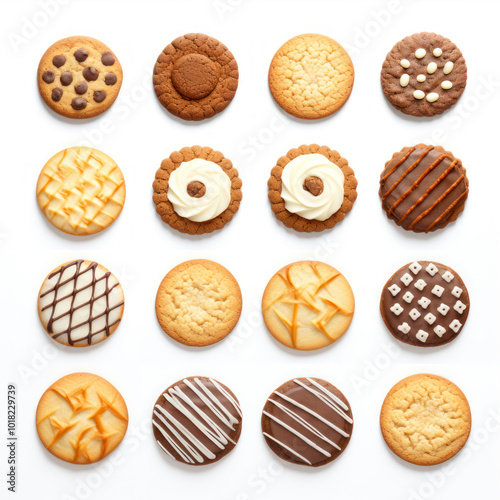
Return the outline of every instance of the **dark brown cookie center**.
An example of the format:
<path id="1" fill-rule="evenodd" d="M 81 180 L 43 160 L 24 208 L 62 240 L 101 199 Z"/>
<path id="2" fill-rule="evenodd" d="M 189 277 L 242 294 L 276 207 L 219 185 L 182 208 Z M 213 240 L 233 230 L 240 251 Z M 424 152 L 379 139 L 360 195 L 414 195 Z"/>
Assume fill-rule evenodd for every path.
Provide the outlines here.
<path id="1" fill-rule="evenodd" d="M 193 181 L 188 184 L 187 188 L 187 192 L 190 197 L 196 198 L 200 198 L 204 196 L 206 192 L 206 187 L 202 182 L 198 181 Z"/>
<path id="2" fill-rule="evenodd" d="M 219 69 L 216 63 L 215 63 L 207 57 L 201 54 L 188 54 L 175 61 L 171 76 L 173 85 L 178 92 L 183 96 L 190 99 L 201 99 L 209 95 L 215 88 L 219 79 Z"/>
<path id="3" fill-rule="evenodd" d="M 310 176 L 305 179 L 305 180 L 303 184 L 303 189 L 309 192 L 314 196 L 318 196 L 322 193 L 324 189 L 324 185 L 322 180 L 319 178 L 315 176 Z"/>

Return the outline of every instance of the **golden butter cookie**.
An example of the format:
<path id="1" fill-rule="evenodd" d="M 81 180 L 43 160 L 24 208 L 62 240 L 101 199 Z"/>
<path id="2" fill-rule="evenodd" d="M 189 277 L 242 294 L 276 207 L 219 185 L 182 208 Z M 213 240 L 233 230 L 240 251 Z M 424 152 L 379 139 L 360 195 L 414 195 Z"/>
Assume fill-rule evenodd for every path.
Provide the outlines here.
<path id="1" fill-rule="evenodd" d="M 354 69 L 351 59 L 345 49 L 334 40 L 326 36 L 317 34 L 303 34 L 288 40 L 276 53 L 271 62 L 268 78 L 271 94 L 279 106 L 291 115 L 305 119 L 317 119 L 329 116 L 337 111 L 345 104 L 351 93 L 354 81 Z"/>
<path id="2" fill-rule="evenodd" d="M 115 387 L 103 378 L 89 373 L 73 373 L 60 378 L 48 388 L 41 397 L 36 410 L 36 423 L 38 435 L 42 443 L 51 454 L 64 461 L 75 464 L 90 464 L 103 459 L 119 445 L 125 435 L 128 424 L 128 412 L 124 399 Z"/>
<path id="3" fill-rule="evenodd" d="M 173 268 L 164 278 L 159 287 L 156 298 L 156 315 L 161 328 L 171 337 L 175 340 L 186 345 L 195 346 L 206 346 L 218 342 L 224 338 L 234 329 L 241 315 L 242 303 L 242 297 L 239 285 L 233 275 L 221 265 L 209 260 L 198 259 L 184 262 Z"/>
<path id="4" fill-rule="evenodd" d="M 93 38 L 82 36 L 72 36 L 58 41 L 51 46 L 42 57 L 38 68 L 37 77 L 39 92 L 46 104 L 55 112 L 66 117 L 79 119 L 95 117 L 108 109 L 115 101 L 120 90 L 123 78 L 122 68 L 116 56 L 105 44 Z"/>
<path id="5" fill-rule="evenodd" d="M 58 267 L 48 275 L 41 287 L 38 297 L 38 312 L 42 325 L 52 339 L 62 344 L 77 347 L 83 347 L 96 344 L 108 338 L 117 328 L 122 318 L 124 307 L 124 295 L 122 287 L 116 278 L 103 266 L 95 262 L 86 260 L 75 260 Z"/>
<path id="6" fill-rule="evenodd" d="M 448 460 L 458 453 L 466 443 L 471 429 L 471 411 L 466 397 L 456 385 L 443 377 L 427 374 L 418 374 L 406 378 L 397 383 L 388 393 L 383 403 L 380 418 L 380 423 L 383 437 L 390 449 L 401 458 L 416 465 L 436 465 Z"/>
<path id="7" fill-rule="evenodd" d="M 118 165 L 106 154 L 96 149 L 85 147 L 72 147 L 59 152 L 50 159 L 43 168 L 38 179 L 36 190 L 38 205 L 49 222 L 57 228 L 66 233 L 79 236 L 97 233 L 108 227 L 120 214 L 124 204 L 126 193 L 124 177 Z"/>
<path id="8" fill-rule="evenodd" d="M 163 160 L 155 175 L 153 200 L 156 206 L 156 210 L 163 220 L 173 228 L 183 233 L 192 234 L 205 234 L 221 229 L 231 220 L 239 208 L 242 197 L 242 182 L 238 175 L 238 171 L 233 167 L 232 162 L 221 153 L 208 147 L 193 146 L 184 148 L 171 154 L 169 158 Z"/>
<path id="9" fill-rule="evenodd" d="M 299 350 L 315 350 L 328 346 L 340 338 L 348 329 L 353 318 L 355 304 L 353 292 L 347 280 L 339 271 L 327 264 L 315 261 L 300 261 L 286 266 L 276 273 L 269 282 L 264 292 L 262 300 L 262 311 L 266 326 L 273 337 L 285 346 Z"/>
<path id="10" fill-rule="evenodd" d="M 317 232 L 332 228 L 349 213 L 357 197 L 357 181 L 353 171 L 349 166 L 347 160 L 341 157 L 339 153 L 325 146 L 311 144 L 292 149 L 284 156 L 279 159 L 276 166 L 272 169 L 268 184 L 268 195 L 275 217 L 286 226 L 300 232 Z"/>

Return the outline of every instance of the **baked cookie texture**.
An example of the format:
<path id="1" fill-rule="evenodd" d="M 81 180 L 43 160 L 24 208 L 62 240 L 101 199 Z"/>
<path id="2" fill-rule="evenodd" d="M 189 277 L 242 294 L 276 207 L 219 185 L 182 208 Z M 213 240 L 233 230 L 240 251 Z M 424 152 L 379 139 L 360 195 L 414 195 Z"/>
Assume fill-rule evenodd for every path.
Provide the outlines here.
<path id="1" fill-rule="evenodd" d="M 228 387 L 212 378 L 206 377 L 188 377 L 177 382 L 166 389 L 157 400 L 154 407 L 152 421 L 154 437 L 161 449 L 170 457 L 182 463 L 195 466 L 208 465 L 219 461 L 233 450 L 239 439 L 242 427 L 242 413 L 238 400 Z"/>
<path id="2" fill-rule="evenodd" d="M 74 347 L 84 347 L 96 344 L 108 338 L 117 328 L 121 321 L 124 309 L 124 292 L 116 277 L 103 266 L 95 262 L 86 260 L 76 260 L 64 264 L 53 270 L 44 281 L 40 289 L 38 297 L 38 314 L 44 328 L 52 339 L 62 344 Z"/>
<path id="3" fill-rule="evenodd" d="M 105 44 L 93 38 L 82 36 L 72 36 L 58 41 L 51 46 L 42 57 L 38 67 L 37 78 L 40 95 L 48 106 L 57 113 L 65 117 L 81 119 L 94 117 L 106 111 L 115 101 L 120 90 L 123 79 L 123 74 L 121 66 L 116 56 Z"/>
<path id="4" fill-rule="evenodd" d="M 334 40 L 326 36 L 317 34 L 302 34 L 294 37 L 281 46 L 274 56 L 271 63 L 268 76 L 270 90 L 274 99 L 283 110 L 292 115 L 299 118 L 312 120 L 330 116 L 341 108 L 350 96 L 354 82 L 354 68 L 351 60 L 346 50 Z"/>
<path id="5" fill-rule="evenodd" d="M 349 403 L 343 394 L 329 382 L 315 378 L 298 378 L 289 381 L 280 386 L 270 395 L 265 404 L 261 420 L 262 432 L 269 447 L 278 457 L 288 462 L 304 466 L 315 467 L 323 466 L 337 459 L 347 447 L 353 431 L 353 415 Z"/>
<path id="6" fill-rule="evenodd" d="M 300 261 L 286 266 L 276 273 L 269 282 L 264 292 L 262 300 L 262 312 L 267 329 L 276 340 L 288 347 L 299 350 L 314 350 L 328 346 L 340 338 L 348 329 L 352 320 L 355 305 L 353 292 L 347 280 L 339 271 L 325 263 L 313 261 Z"/>
<path id="7" fill-rule="evenodd" d="M 43 168 L 39 176 L 36 188 L 37 201 L 41 210 L 49 222 L 58 229 L 69 234 L 83 236 L 97 233 L 105 229 L 114 222 L 121 212 L 125 201 L 126 191 L 124 178 L 120 169 L 113 159 L 104 153 L 96 149 L 85 147 L 72 147 L 59 152 L 50 159 Z"/>
<path id="8" fill-rule="evenodd" d="M 464 209 L 469 190 L 469 182 L 464 168 L 461 161 L 439 146 L 419 144 L 413 147 L 405 147 L 399 152 L 394 154 L 391 160 L 386 163 L 380 178 L 380 188 L 379 192 L 382 202 L 382 207 L 388 218 L 394 221 L 405 230 L 410 230 L 417 233 L 423 232 L 427 233 L 441 229 L 457 219 L 459 215 Z"/>
<path id="9" fill-rule="evenodd" d="M 154 68 L 153 83 L 155 92 L 161 104 L 172 114 L 185 120 L 192 120 L 197 121 L 210 118 L 224 110 L 230 103 L 234 97 L 237 89 L 239 72 L 237 62 L 233 55 L 224 44 L 213 38 L 199 33 L 190 33 L 176 39 L 165 48 L 158 58 Z"/>
<path id="10" fill-rule="evenodd" d="M 41 397 L 36 410 L 36 423 L 38 435 L 42 443 L 50 453 L 60 459 L 73 464 L 89 464 L 101 460 L 111 453 L 120 443 L 125 435 L 128 424 L 128 412 L 124 399 L 115 387 L 99 376 L 87 373 L 73 373 L 58 380 L 47 389 Z"/>
<path id="11" fill-rule="evenodd" d="M 202 259 L 197 259 L 182 263 L 173 268 L 164 278 L 159 286 L 156 298 L 156 315 L 161 328 L 173 339 L 183 344 L 197 347 L 211 345 L 223 339 L 234 329 L 241 315 L 242 303 L 242 297 L 240 288 L 234 276 L 223 266 L 215 262 Z"/>
<path id="12" fill-rule="evenodd" d="M 401 342 L 420 347 L 430 347 L 444 345 L 455 339 L 461 332 L 467 320 L 470 307 L 470 301 L 467 289 L 463 281 L 456 271 L 442 264 L 428 261 L 415 261 L 400 268 L 389 280 L 384 287 L 381 296 L 380 309 L 383 320 L 391 334 Z"/>
<path id="13" fill-rule="evenodd" d="M 397 383 L 388 393 L 383 403 L 380 418 L 380 423 L 383 437 L 390 449 L 402 459 L 414 464 L 426 466 L 439 464 L 448 460 L 458 453 L 466 443 L 471 429 L 471 411 L 466 397 L 456 385 L 443 377 L 427 374 L 418 374 L 406 378 Z"/>
<path id="14" fill-rule="evenodd" d="M 409 36 L 398 42 L 388 54 L 381 70 L 381 83 L 384 94 L 392 106 L 405 114 L 420 117 L 429 117 L 441 114 L 455 104 L 464 92 L 467 80 L 467 68 L 464 57 L 456 45 L 448 39 L 435 33 L 422 32 Z"/>
<path id="15" fill-rule="evenodd" d="M 153 198 L 157 212 L 165 223 L 180 232 L 195 235 L 209 233 L 223 228 L 233 217 L 239 208 L 242 197 L 242 183 L 237 170 L 229 159 L 225 158 L 223 154 L 209 147 L 194 146 L 183 148 L 179 151 L 173 152 L 168 158 L 163 160 L 160 167 L 157 171 L 153 185 Z M 184 163 L 192 161 L 197 158 L 215 163 L 228 176 L 230 183 L 230 199 L 227 208 L 214 218 L 209 220 L 198 222 L 182 216 L 177 213 L 174 206 L 169 198 L 169 181 L 171 174 Z M 191 183 L 186 183 L 185 189 L 188 195 L 197 198 L 208 198 L 210 194 L 206 192 L 206 186 L 195 186 Z M 212 200 L 217 202 L 217 192 Z"/>
<path id="16" fill-rule="evenodd" d="M 271 171 L 271 175 L 268 181 L 268 197 L 275 217 L 287 227 L 300 232 L 318 232 L 332 228 L 350 212 L 357 197 L 357 180 L 354 173 L 347 160 L 336 151 L 331 150 L 328 146 L 310 145 L 305 145 L 289 150 L 287 154 L 279 158 L 276 165 Z M 282 175 L 285 167 L 301 155 L 320 154 L 340 168 L 344 176 L 343 187 L 343 201 L 339 209 L 325 220 L 310 220 L 288 210 L 282 195 Z M 307 177 L 300 186 L 315 197 L 323 195 L 324 182 L 316 177 Z"/>

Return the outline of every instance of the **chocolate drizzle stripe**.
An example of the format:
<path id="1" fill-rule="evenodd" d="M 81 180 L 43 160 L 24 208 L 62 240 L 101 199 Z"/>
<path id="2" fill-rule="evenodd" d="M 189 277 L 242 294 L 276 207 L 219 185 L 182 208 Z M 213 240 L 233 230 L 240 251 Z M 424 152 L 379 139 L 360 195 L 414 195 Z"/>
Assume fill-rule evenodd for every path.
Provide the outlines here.
<path id="1" fill-rule="evenodd" d="M 458 197 L 455 201 L 450 204 L 447 208 L 434 222 L 430 224 L 426 230 L 428 232 L 445 217 L 460 201 L 463 197 L 467 195 L 468 191 L 469 190 L 467 190 Z"/>

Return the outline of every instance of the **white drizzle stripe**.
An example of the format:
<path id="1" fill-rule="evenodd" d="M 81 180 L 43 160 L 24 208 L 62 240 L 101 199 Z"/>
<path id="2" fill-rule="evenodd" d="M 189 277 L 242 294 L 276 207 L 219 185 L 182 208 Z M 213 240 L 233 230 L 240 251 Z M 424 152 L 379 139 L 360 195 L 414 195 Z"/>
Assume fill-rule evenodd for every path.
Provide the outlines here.
<path id="1" fill-rule="evenodd" d="M 343 410 L 348 411 L 349 407 L 340 399 L 321 385 L 314 380 L 310 378 L 306 378 L 310 383 L 314 385 L 328 396 L 332 398 Z"/>
<path id="2" fill-rule="evenodd" d="M 174 456 L 163 446 L 159 440 L 156 440 L 157 443 L 161 448 L 164 452 L 172 458 L 174 458 Z M 154 423 L 157 428 L 161 431 L 160 429 L 156 423 Z"/>
<path id="3" fill-rule="evenodd" d="M 264 436 L 265 436 L 278 444 L 287 450 L 292 453 L 307 464 L 312 465 L 311 462 L 301 455 L 280 441 L 269 434 L 265 432 L 264 431 Z"/>
<path id="4" fill-rule="evenodd" d="M 238 402 L 215 380 L 214 379 L 210 379 L 210 380 L 215 387 L 228 399 L 236 410 L 241 419 L 242 418 L 242 414 L 241 409 Z"/>

